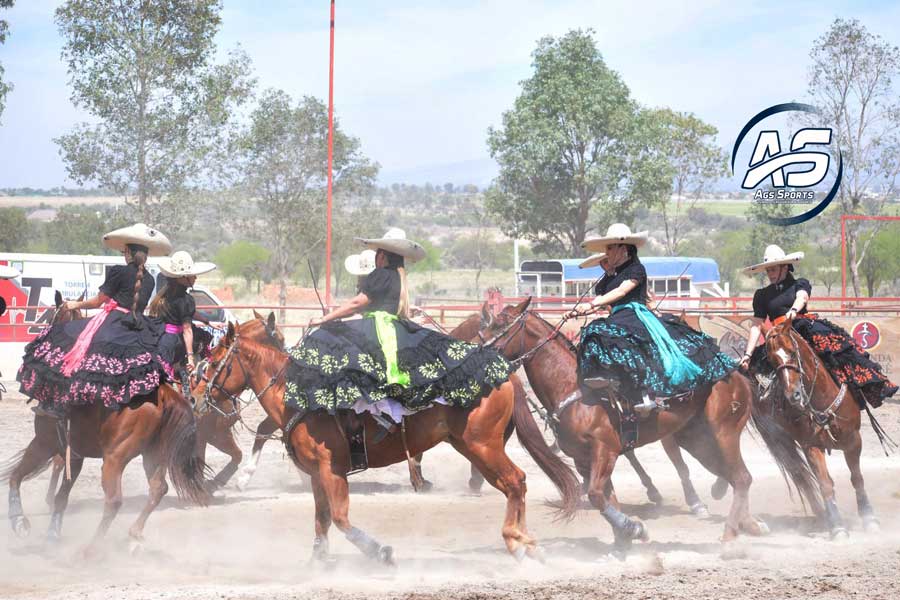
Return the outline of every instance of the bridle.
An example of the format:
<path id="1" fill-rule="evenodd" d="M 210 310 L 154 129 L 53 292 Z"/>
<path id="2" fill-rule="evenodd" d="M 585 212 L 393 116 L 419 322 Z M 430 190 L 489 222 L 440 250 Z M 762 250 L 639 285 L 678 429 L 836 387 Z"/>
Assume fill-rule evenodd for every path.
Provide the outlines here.
<path id="1" fill-rule="evenodd" d="M 504 327 L 502 331 L 485 343 L 481 328 L 477 334 L 486 347 L 492 347 L 504 337 L 509 336 L 508 340 L 503 344 L 495 347 L 497 351 L 502 353 L 511 339 L 527 328 L 526 318 L 533 313 L 530 308 L 526 308 L 512 321 Z M 509 362 L 516 369 L 532 358 L 547 344 L 558 336 L 564 323 L 569 319 L 566 315 L 560 321 L 542 341 L 529 350 L 525 351 L 525 335 L 520 336 L 520 350 L 517 358 Z M 537 318 L 548 325 L 547 321 L 535 314 Z M 484 318 L 481 326 L 485 325 Z"/>

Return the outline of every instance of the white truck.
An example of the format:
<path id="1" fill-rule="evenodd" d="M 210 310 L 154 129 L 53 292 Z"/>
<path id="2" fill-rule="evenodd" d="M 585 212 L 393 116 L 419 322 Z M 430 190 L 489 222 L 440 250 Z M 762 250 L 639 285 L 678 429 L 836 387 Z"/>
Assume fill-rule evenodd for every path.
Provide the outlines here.
<path id="1" fill-rule="evenodd" d="M 14 379 L 20 363 L 24 345 L 36 337 L 44 325 L 52 316 L 52 312 L 40 307 L 54 307 L 54 291 L 60 291 L 64 299 L 76 299 L 84 293 L 87 298 L 97 294 L 110 267 L 123 264 L 122 256 L 66 255 L 13 253 L 0 253 L 0 264 L 14 267 L 21 273 L 20 277 L 8 280 L 0 280 L 0 294 L 8 304 L 7 312 L 0 317 L 0 372 L 6 380 Z M 214 325 L 223 325 L 229 321 L 235 321 L 234 316 L 225 308 L 204 308 L 197 311 Z M 197 284 L 191 292 L 198 306 L 213 306 L 220 307 L 224 304 L 207 288 Z M 154 278 L 154 292 L 162 281 L 157 258 L 148 258 L 146 268 Z M 209 328 L 216 342 L 221 335 L 221 330 Z"/>

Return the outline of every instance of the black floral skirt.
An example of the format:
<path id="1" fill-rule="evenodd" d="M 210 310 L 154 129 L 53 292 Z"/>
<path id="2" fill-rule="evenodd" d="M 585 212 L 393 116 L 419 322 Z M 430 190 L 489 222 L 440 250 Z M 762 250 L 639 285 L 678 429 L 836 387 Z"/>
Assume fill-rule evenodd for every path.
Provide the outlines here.
<path id="1" fill-rule="evenodd" d="M 388 399 L 396 400 L 409 410 L 420 410 L 437 401 L 457 407 L 472 407 L 508 379 L 511 365 L 494 350 L 458 340 L 405 320 L 394 320 L 397 345 L 397 362 L 401 371 L 409 375 L 409 385 L 389 383 L 385 356 L 378 338 L 374 318 L 367 318 L 328 322 L 320 327 L 289 351 L 291 360 L 286 371 L 285 405 L 300 411 L 325 410 L 331 413 L 341 409 L 360 408 Z"/>
<path id="2" fill-rule="evenodd" d="M 660 315 L 659 320 L 681 352 L 700 368 L 700 373 L 691 379 L 673 385 L 665 373 L 662 357 L 649 332 L 632 309 L 622 309 L 606 318 L 596 319 L 582 328 L 578 350 L 579 379 L 590 378 L 602 378 L 618 381 L 626 395 L 647 392 L 660 397 L 670 396 L 690 391 L 704 384 L 709 384 L 724 378 L 737 368 L 737 361 L 721 351 L 713 338 L 693 329 L 680 319 L 670 314 Z"/>
<path id="3" fill-rule="evenodd" d="M 101 402 L 107 407 L 116 409 L 140 396 L 154 392 L 172 368 L 157 354 L 161 330 L 157 322 L 142 316 L 135 322 L 132 315 L 112 310 L 96 332 L 79 368 L 69 378 L 62 373 L 63 358 L 72 347 L 90 320 L 84 319 L 57 324 L 45 330 L 41 335 L 26 346 L 22 364 L 17 376 L 22 394 L 43 403 L 55 403 L 68 406 L 85 405 Z"/>
<path id="4" fill-rule="evenodd" d="M 877 407 L 897 392 L 898 386 L 892 383 L 883 372 L 881 366 L 870 358 L 868 353 L 859 347 L 851 335 L 838 325 L 812 314 L 796 315 L 792 323 L 794 328 L 812 348 L 821 359 L 826 368 L 838 384 L 845 384 L 853 390 L 859 402 L 868 402 L 872 407 Z M 757 347 L 752 354 L 750 365 L 750 372 L 770 376 L 773 372 L 773 367 L 767 359 L 765 344 Z"/>

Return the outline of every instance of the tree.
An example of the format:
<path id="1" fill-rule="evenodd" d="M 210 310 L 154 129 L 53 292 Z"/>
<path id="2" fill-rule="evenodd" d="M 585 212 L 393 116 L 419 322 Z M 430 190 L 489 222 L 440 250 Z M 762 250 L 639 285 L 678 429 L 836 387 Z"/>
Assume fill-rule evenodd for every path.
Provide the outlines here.
<path id="1" fill-rule="evenodd" d="M 271 254 L 266 248 L 252 242 L 238 240 L 220 249 L 215 256 L 215 261 L 218 267 L 226 277 L 237 276 L 245 280 L 249 289 L 253 281 L 257 281 L 257 294 L 260 290 L 259 283 L 262 279 L 265 267 L 270 258 Z"/>
<path id="2" fill-rule="evenodd" d="M 587 231 L 589 216 L 593 208 L 600 219 L 627 219 L 638 202 L 651 204 L 670 192 L 671 180 L 659 168 L 658 159 L 646 134 L 650 131 L 621 77 L 606 65 L 594 42 L 591 31 L 575 30 L 558 39 L 547 37 L 540 40 L 533 54 L 534 74 L 520 85 L 522 89 L 511 110 L 504 112 L 502 128 L 490 128 L 487 141 L 491 155 L 500 165 L 500 173 L 487 194 L 488 209 L 499 218 L 504 232 L 512 237 L 524 237 L 534 243 L 536 249 L 578 255 Z"/>
<path id="3" fill-rule="evenodd" d="M 328 126 L 326 106 L 320 100 L 308 96 L 295 103 L 285 91 L 267 90 L 250 116 L 250 122 L 231 142 L 231 177 L 245 200 L 253 206 L 245 221 L 246 228 L 272 252 L 271 263 L 274 276 L 280 283 L 279 304 L 285 306 L 287 297 L 287 281 L 298 271 L 306 271 L 306 258 L 320 258 L 325 244 L 325 193 L 327 166 L 327 138 Z M 346 134 L 335 120 L 333 151 L 334 187 L 336 196 L 367 192 L 373 185 L 379 167 L 362 154 L 359 140 Z M 342 226 L 334 225 L 335 233 L 349 237 L 374 233 L 371 228 L 382 225 L 359 215 L 351 222 L 338 205 L 333 213 L 336 219 L 346 219 Z"/>
<path id="4" fill-rule="evenodd" d="M 752 201 L 747 210 L 747 217 L 751 224 L 750 233 L 747 242 L 746 255 L 749 260 L 748 265 L 761 262 L 765 249 L 769 245 L 778 245 L 787 253 L 795 251 L 801 243 L 803 228 L 799 226 L 787 227 L 769 224 L 766 220 L 767 217 L 776 217 L 781 218 L 793 215 L 791 204 L 765 204 Z"/>
<path id="5" fill-rule="evenodd" d="M 900 237 L 882 230 L 863 237 L 861 241 L 868 242 L 868 250 L 859 265 L 859 271 L 865 282 L 867 292 L 869 297 L 875 296 L 881 284 L 887 282 L 893 283 L 900 271 Z"/>
<path id="6" fill-rule="evenodd" d="M 1 118 L 5 107 L 5 100 L 6 96 L 12 89 L 13 85 L 2 80 L 5 70 L 0 62 L 0 116 Z M 0 46 L 4 43 L 9 32 L 8 23 L 5 19 L 0 19 Z M 6 8 L 10 8 L 14 5 L 14 0 L 0 0 L 0 9 Z"/>
<path id="7" fill-rule="evenodd" d="M 100 243 L 104 234 L 110 231 L 128 225 L 127 219 L 116 211 L 99 209 L 95 206 L 81 205 L 68 205 L 59 209 L 55 219 L 43 225 L 43 236 L 47 252 L 65 254 L 94 254 L 113 251 L 105 250 Z"/>
<path id="8" fill-rule="evenodd" d="M 56 10 L 56 21 L 64 41 L 63 52 L 72 88 L 71 101 L 97 119 L 97 124 L 80 124 L 70 133 L 56 139 L 70 178 L 80 184 L 91 181 L 127 197 L 142 221 L 162 225 L 170 232 L 194 223 L 179 216 L 179 203 L 171 198 L 200 176 L 205 166 L 204 161 L 221 138 L 233 110 L 248 98 L 254 82 L 248 77 L 249 59 L 241 50 L 232 51 L 226 64 L 212 64 L 215 52 L 214 37 L 220 26 L 221 0 L 121 0 L 98 2 L 94 0 L 69 0 Z"/>
<path id="9" fill-rule="evenodd" d="M 20 252 L 24 251 L 29 240 L 29 235 L 30 229 L 25 210 L 17 207 L 0 207 L 0 251 L 7 252 Z"/>
<path id="10" fill-rule="evenodd" d="M 715 142 L 717 128 L 704 122 L 691 113 L 677 112 L 667 109 L 653 111 L 655 135 L 662 158 L 667 161 L 672 175 L 674 203 L 668 198 L 662 198 L 661 208 L 666 238 L 666 255 L 673 256 L 678 253 L 678 246 L 683 234 L 682 228 L 685 216 L 694 207 L 701 194 L 719 179 L 727 174 L 727 154 Z"/>
<path id="11" fill-rule="evenodd" d="M 841 150 L 843 157 L 843 174 L 838 199 L 845 214 L 879 214 L 886 200 L 896 194 L 898 173 L 900 169 L 900 97 L 894 83 L 900 75 L 900 49 L 871 33 L 856 20 L 835 19 L 828 31 L 815 42 L 810 54 L 812 64 L 809 71 L 808 94 L 821 113 L 815 119 L 833 128 L 833 141 Z M 868 244 L 862 242 L 857 223 L 851 222 L 847 224 L 848 263 L 854 294 L 860 295 L 859 268 L 865 257 Z"/>

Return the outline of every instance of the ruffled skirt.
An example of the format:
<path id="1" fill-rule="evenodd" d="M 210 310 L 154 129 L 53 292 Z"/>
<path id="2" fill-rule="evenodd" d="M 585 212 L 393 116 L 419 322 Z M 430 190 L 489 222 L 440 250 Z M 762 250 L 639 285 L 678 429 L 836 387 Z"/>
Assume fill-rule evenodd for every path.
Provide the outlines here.
<path id="1" fill-rule="evenodd" d="M 101 402 L 110 409 L 132 402 L 135 398 L 154 392 L 171 370 L 171 366 L 158 355 L 158 345 L 162 329 L 156 321 L 140 316 L 136 327 L 131 315 L 112 310 L 95 334 L 80 366 L 69 378 L 62 374 L 63 357 L 73 346 L 91 319 L 84 319 L 57 324 L 45 330 L 41 335 L 26 346 L 22 365 L 17 376 L 23 394 L 40 402 L 67 405 L 85 405 Z"/>
<path id="2" fill-rule="evenodd" d="M 713 338 L 693 329 L 680 319 L 665 313 L 658 318 L 681 352 L 700 368 L 700 374 L 677 385 L 670 382 L 665 372 L 662 357 L 645 326 L 632 309 L 622 309 L 606 318 L 597 319 L 582 327 L 578 352 L 579 379 L 592 378 L 603 378 L 617 381 L 628 395 L 647 391 L 660 398 L 688 392 L 704 384 L 710 384 L 724 378 L 737 368 L 737 361 L 721 351 Z"/>
<path id="3" fill-rule="evenodd" d="M 367 318 L 326 323 L 289 351 L 291 359 L 286 372 L 285 405 L 300 411 L 324 410 L 333 413 L 338 410 L 372 408 L 371 412 L 385 412 L 374 408 L 390 399 L 399 402 L 408 412 L 425 408 L 436 402 L 464 408 L 472 407 L 508 379 L 511 365 L 494 350 L 461 341 L 405 320 L 393 321 L 397 342 L 397 362 L 401 371 L 409 374 L 409 386 L 388 382 L 386 361 L 376 330 L 374 318 Z"/>

